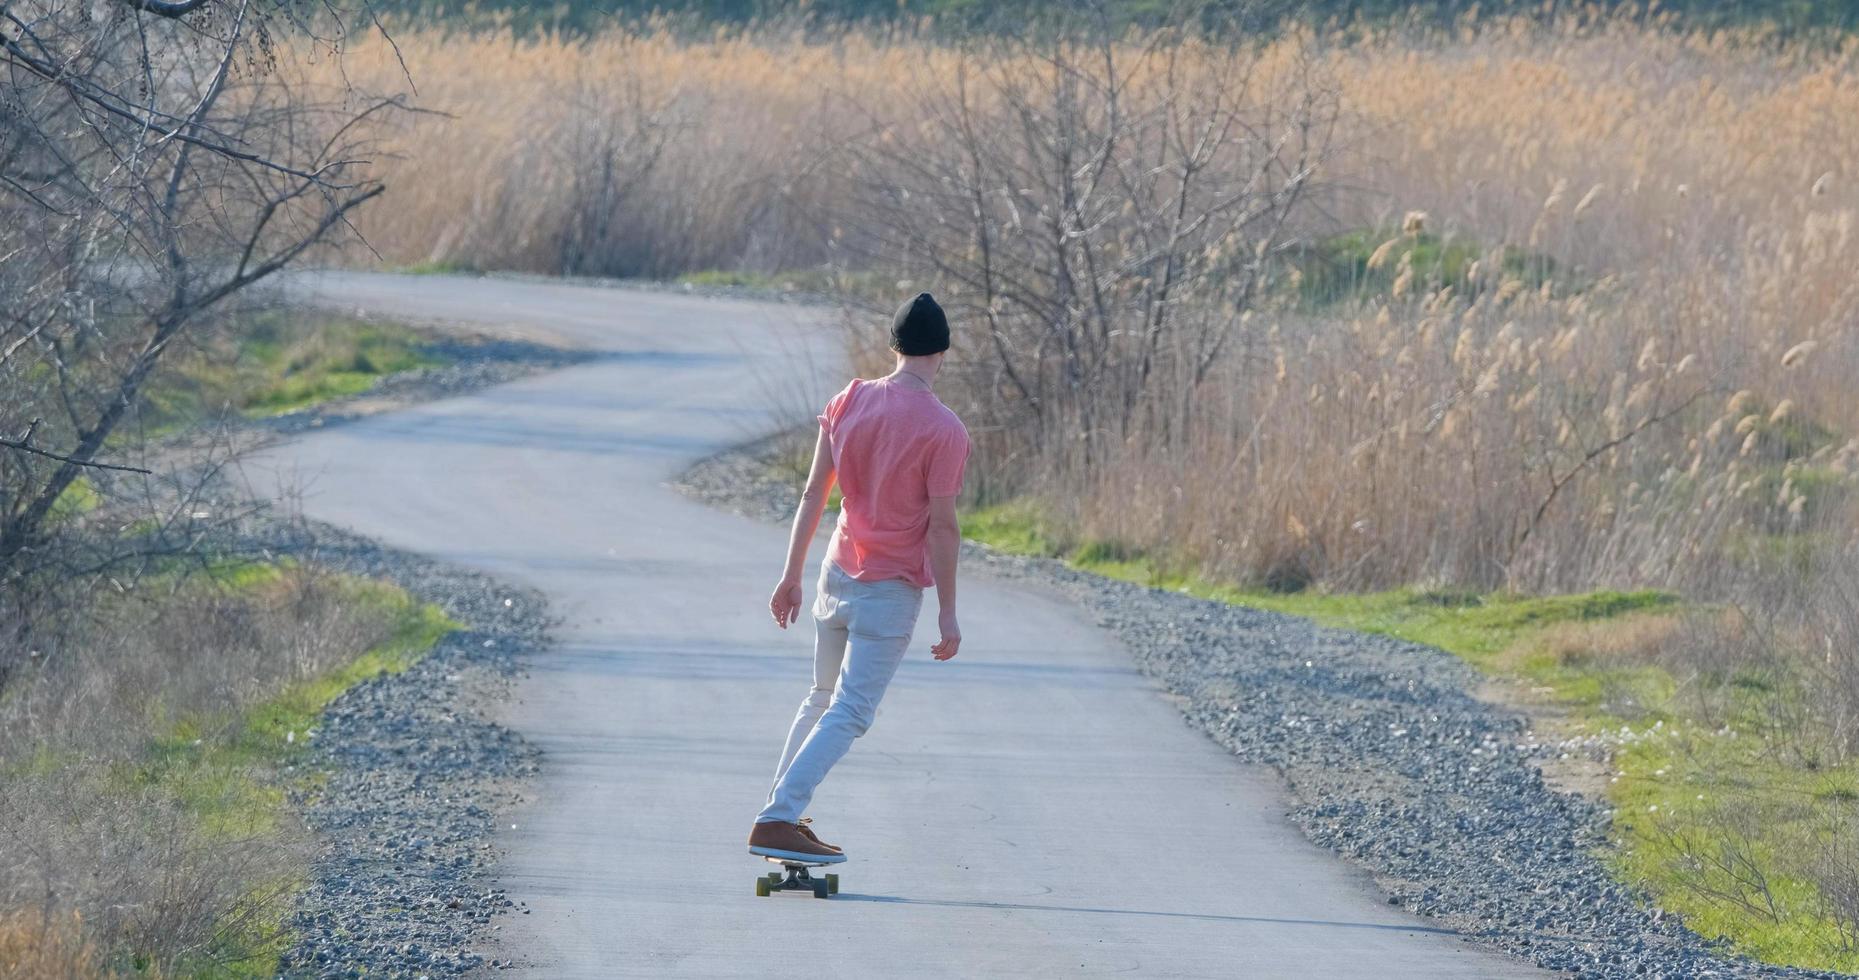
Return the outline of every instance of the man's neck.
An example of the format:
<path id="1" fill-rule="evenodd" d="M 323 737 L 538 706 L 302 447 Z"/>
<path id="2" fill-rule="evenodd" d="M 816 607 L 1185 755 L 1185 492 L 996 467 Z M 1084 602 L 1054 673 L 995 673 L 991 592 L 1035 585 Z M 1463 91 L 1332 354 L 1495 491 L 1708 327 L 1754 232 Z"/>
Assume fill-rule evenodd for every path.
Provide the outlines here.
<path id="1" fill-rule="evenodd" d="M 938 367 L 934 362 L 926 363 L 915 359 L 905 358 L 900 359 L 892 376 L 903 384 L 918 387 L 924 390 L 932 390 Z"/>

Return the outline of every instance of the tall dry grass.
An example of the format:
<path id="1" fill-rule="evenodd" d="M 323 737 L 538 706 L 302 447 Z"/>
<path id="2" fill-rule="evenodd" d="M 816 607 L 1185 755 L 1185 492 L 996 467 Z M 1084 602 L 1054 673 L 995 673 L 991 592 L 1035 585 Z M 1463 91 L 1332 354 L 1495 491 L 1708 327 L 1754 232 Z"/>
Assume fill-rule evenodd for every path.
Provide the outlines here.
<path id="1" fill-rule="evenodd" d="M 1697 585 L 1744 534 L 1849 522 L 1859 408 L 1847 381 L 1859 373 L 1859 240 L 1852 228 L 1859 197 L 1859 88 L 1854 48 L 1787 46 L 1757 34 L 1673 32 L 1620 20 L 1546 27 L 1519 21 L 1473 25 L 1454 35 L 1288 36 L 1255 53 L 1259 75 L 1311 69 L 1344 111 L 1318 178 L 1329 189 L 1292 220 L 1291 235 L 1308 243 L 1353 228 L 1395 241 L 1407 212 L 1424 212 L 1423 233 L 1476 251 L 1484 259 L 1450 283 L 1401 267 L 1397 240 L 1378 286 L 1316 311 L 1257 302 L 1228 358 L 1182 398 L 1201 408 L 1187 430 L 1123 432 L 1083 462 L 1065 434 L 1016 428 L 1019 406 L 1001 398 L 978 308 L 967 308 L 960 359 L 973 383 L 957 399 L 990 433 L 984 484 L 1001 492 L 1045 492 L 1085 536 L 1113 538 L 1137 550 L 1184 543 L 1193 564 L 1246 581 L 1293 575 L 1349 588 L 1429 581 L 1539 588 L 1614 584 Z M 871 242 L 901 212 L 865 210 L 845 148 L 929 140 L 930 88 L 985 87 L 972 50 L 850 33 L 820 41 L 791 33 L 724 32 L 695 42 L 664 32 L 611 32 L 580 41 L 411 30 L 396 37 L 431 116 L 385 137 L 396 153 L 381 164 L 392 190 L 361 228 L 389 262 L 660 276 L 710 267 L 780 269 L 835 262 L 973 301 L 976 291 Z M 362 90 L 398 85 L 398 64 L 379 43 L 343 64 Z M 1513 275 L 1502 250 L 1523 251 L 1552 270 L 1547 284 Z M 1178 93 L 1214 58 L 1170 59 Z M 1131 38 L 1118 53 L 1131 62 L 1156 38 Z M 1142 287 L 1144 269 L 1117 284 Z"/>
<path id="2" fill-rule="evenodd" d="M 82 939 L 82 921 L 76 916 L 67 917 L 40 911 L 18 911 L 0 917 L 0 980 L 92 980 L 103 975 L 95 950 Z"/>
<path id="3" fill-rule="evenodd" d="M 396 183 L 392 201 L 361 220 L 366 239 L 392 264 L 430 263 L 551 273 L 662 277 L 711 267 L 765 270 L 821 263 L 831 254 L 813 215 L 830 180 L 819 174 L 821 145 L 850 138 L 863 124 L 841 110 L 840 100 L 853 91 L 885 96 L 913 55 L 855 34 L 834 45 L 723 33 L 704 43 L 682 43 L 668 33 L 611 32 L 578 39 L 415 30 L 395 34 L 419 92 L 416 105 L 442 115 L 392 122 L 379 172 Z M 381 44 L 364 44 L 343 67 L 361 91 L 393 92 L 403 85 L 399 64 Z M 328 85 L 335 68 L 319 64 L 297 67 Z"/>
<path id="4" fill-rule="evenodd" d="M 1098 352 L 1117 412 L 1072 413 L 1058 426 L 1033 421 L 1029 403 L 1057 398 L 1080 374 L 1057 354 L 1032 395 L 1003 383 L 997 295 L 948 275 L 944 257 L 892 246 L 897 222 L 960 224 L 967 218 L 934 188 L 967 179 L 945 117 L 955 93 L 974 104 L 980 144 L 1039 143 L 1013 127 L 1052 127 L 1070 112 L 1083 134 L 1106 132 L 1106 74 L 1085 59 L 1057 63 L 1036 46 L 935 44 L 908 37 L 725 31 L 696 41 L 664 31 L 610 32 L 582 40 L 406 30 L 397 39 L 426 107 L 443 113 L 381 136 L 399 153 L 381 162 L 391 192 L 361 228 L 389 262 L 661 276 L 716 266 L 760 270 L 833 265 L 876 283 L 935 289 L 957 307 L 961 333 L 951 395 L 984 438 L 977 483 L 991 496 L 1041 495 L 1079 539 L 1107 540 L 1240 581 L 1360 588 L 1420 583 L 1559 589 L 1653 584 L 1721 596 L 1842 554 L 1859 519 L 1859 401 L 1850 384 L 1859 374 L 1859 46 L 1782 42 L 1760 32 L 1689 32 L 1606 18 L 1576 22 L 1476 21 L 1451 32 L 1286 36 L 1246 49 L 1248 92 L 1324 91 L 1341 108 L 1307 198 L 1270 246 L 1275 288 L 1239 302 L 1215 289 L 1170 298 L 1166 309 L 1193 329 L 1232 334 L 1215 366 L 1131 393 L 1121 381 L 1134 347 L 1107 340 Z M 1214 72 L 1233 70 L 1228 49 L 1157 34 L 1114 43 L 1126 118 L 1205 106 Z M 1341 297 L 1301 302 L 1296 279 L 1326 272 L 1328 236 L 1353 230 L 1380 246 Z M 974 207 L 999 232 L 1063 206 L 1062 189 L 1003 182 Z M 1159 272 L 1138 260 L 1091 272 L 1112 302 L 1103 335 L 1145 324 L 1113 304 L 1154 294 Z M 361 90 L 398 85 L 398 62 L 378 43 L 344 61 Z M 1073 237 L 1099 235 L 1114 258 L 1135 225 L 1107 206 Z M 1269 139 L 1285 131 L 1282 99 L 1239 109 Z M 1168 129 L 1116 149 L 1133 174 Z M 1091 313 L 1077 296 L 1049 304 L 1046 325 Z M 1455 247 L 1475 260 L 1447 270 L 1414 257 Z M 1076 81 L 1073 94 L 1039 93 L 1041 71 Z M 1057 287 L 1030 265 L 1026 291 L 1050 301 Z M 1033 92 L 1027 113 L 989 111 Z M 1177 403 L 1172 414 L 1126 403 Z"/>

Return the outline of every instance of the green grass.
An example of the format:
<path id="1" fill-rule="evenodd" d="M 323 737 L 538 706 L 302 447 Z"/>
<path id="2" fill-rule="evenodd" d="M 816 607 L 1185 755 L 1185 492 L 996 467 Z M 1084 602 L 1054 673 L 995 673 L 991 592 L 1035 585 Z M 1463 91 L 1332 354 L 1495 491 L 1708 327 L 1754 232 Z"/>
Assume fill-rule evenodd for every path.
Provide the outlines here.
<path id="1" fill-rule="evenodd" d="M 1415 272 L 1415 293 L 1450 284 L 1461 294 L 1488 287 L 1497 280 L 1489 273 L 1482 273 L 1475 284 L 1467 277 L 1473 262 L 1480 260 L 1487 250 L 1478 243 L 1460 238 L 1445 238 L 1427 231 L 1408 236 L 1397 229 L 1377 228 L 1349 231 L 1320 241 L 1292 256 L 1297 273 L 1297 299 L 1309 309 L 1371 296 L 1387 296 L 1405 256 Z M 1501 250 L 1501 276 L 1517 280 L 1534 289 L 1560 272 L 1551 258 L 1508 246 Z M 1397 242 L 1383 262 L 1371 270 L 1368 262 L 1378 248 L 1391 239 Z"/>
<path id="2" fill-rule="evenodd" d="M 1609 858 L 1618 877 L 1645 886 L 1665 909 L 1680 914 L 1691 928 L 1706 936 L 1729 938 L 1741 951 L 1764 961 L 1845 972 L 1859 972 L 1859 950 L 1842 949 L 1836 928 L 1823 914 L 1823 899 L 1802 861 L 1811 860 L 1813 842 L 1852 832 L 1853 801 L 1859 798 L 1859 768 L 1849 763 L 1828 768 L 1789 762 L 1775 741 L 1741 731 L 1734 737 L 1680 724 L 1669 736 L 1633 743 L 1620 750 L 1615 761 L 1622 773 L 1610 786 L 1609 799 L 1616 807 L 1613 836 L 1623 844 Z M 1721 854 L 1731 842 L 1744 849 L 1766 880 L 1766 895 L 1726 869 L 1693 860 L 1694 854 Z M 1704 889 L 1721 897 L 1705 898 Z"/>
<path id="3" fill-rule="evenodd" d="M 278 311 L 263 314 L 207 337 L 201 348 L 177 353 L 144 391 L 143 416 L 151 430 L 164 433 L 207 419 L 226 408 L 252 418 L 281 414 L 366 390 L 383 376 L 402 371 L 447 363 L 418 332 L 403 326 L 300 311 Z"/>
<path id="4" fill-rule="evenodd" d="M 1677 597 L 1657 591 L 1623 592 L 1610 591 L 1543 597 L 1404 589 L 1365 594 L 1277 593 L 1210 581 L 1199 576 L 1164 570 L 1147 556 L 1105 542 L 1088 542 L 1066 550 L 1055 544 L 1025 504 L 1010 504 L 971 512 L 963 516 L 964 535 L 1003 551 L 1065 558 L 1074 566 L 1109 577 L 1207 598 L 1305 617 L 1327 626 L 1392 636 L 1445 649 L 1481 666 L 1496 666 L 1496 660 L 1532 633 L 1558 623 L 1591 621 L 1674 607 Z"/>
<path id="5" fill-rule="evenodd" d="M 402 672 L 422 658 L 445 634 L 459 627 L 434 606 L 419 603 L 398 587 L 373 580 L 357 578 L 342 580 L 343 596 L 348 603 L 388 613 L 393 625 L 389 638 L 337 669 L 295 683 L 239 711 L 170 720 L 152 740 L 146 760 L 125 777 L 137 784 L 160 784 L 174 789 L 197 810 L 205 825 L 238 833 L 261 829 L 276 815 L 274 806 L 226 806 L 228 798 L 247 796 L 260 802 L 282 798 L 278 787 L 253 784 L 236 793 L 221 792 L 254 771 L 275 767 L 303 748 L 305 735 L 330 702 L 355 685 L 381 675 Z M 260 590 L 278 582 L 287 566 L 262 563 L 236 563 L 209 573 L 218 586 L 238 590 Z"/>
<path id="6" fill-rule="evenodd" d="M 53 524 L 62 524 L 79 518 L 96 510 L 103 502 L 102 496 L 87 478 L 79 476 L 54 500 L 48 520 Z"/>
<path id="7" fill-rule="evenodd" d="M 775 278 L 765 274 L 741 271 L 714 269 L 692 272 L 679 277 L 677 281 L 682 284 L 687 284 L 704 287 L 727 287 L 772 288 L 778 283 Z"/>
<path id="8" fill-rule="evenodd" d="M 482 275 L 483 271 L 468 263 L 444 260 L 429 260 L 402 267 L 397 270 L 400 274 L 421 276 L 426 275 Z"/>
<path id="9" fill-rule="evenodd" d="M 1574 623 L 1621 635 L 1687 609 L 1678 597 L 1655 590 L 1536 596 L 1401 589 L 1367 594 L 1273 593 L 1180 573 L 1133 549 L 1112 543 L 1070 541 L 1027 502 L 1012 502 L 965 513 L 964 535 L 1006 552 L 1063 558 L 1075 567 L 1139 584 L 1304 617 L 1329 627 L 1384 634 L 1449 651 L 1493 676 L 1516 680 L 1545 693 L 1578 732 L 1617 732 L 1624 726 L 1642 736 L 1621 746 L 1605 796 L 1617 810 L 1606 860 L 1619 878 L 1643 886 L 1660 904 L 1705 936 L 1727 938 L 1740 950 L 1765 961 L 1815 968 L 1859 972 L 1859 950 L 1843 949 L 1838 929 L 1822 912 L 1821 896 L 1799 867 L 1804 843 L 1851 830 L 1859 797 L 1859 765 L 1819 760 L 1788 727 L 1805 691 L 1796 678 L 1760 675 L 1694 678 L 1685 685 L 1655 661 L 1587 653 L 1554 634 Z M 1721 853 L 1741 822 L 1749 829 L 1747 848 L 1768 880 L 1769 897 L 1745 903 L 1725 900 L 1738 887 L 1733 875 L 1692 861 L 1696 854 Z"/>
<path id="10" fill-rule="evenodd" d="M 770 273 L 715 269 L 695 271 L 679 276 L 677 283 L 706 288 L 738 288 L 779 291 L 827 292 L 844 283 L 843 276 L 836 275 L 832 269 L 799 269 Z"/>
<path id="11" fill-rule="evenodd" d="M 243 840 L 276 832 L 288 809 L 290 792 L 314 790 L 318 776 L 285 776 L 286 767 L 311 744 L 307 734 L 330 703 L 351 687 L 378 676 L 402 672 L 424 657 L 442 637 L 459 626 L 436 607 L 421 603 L 393 585 L 354 577 L 341 582 L 346 601 L 389 613 L 392 630 L 387 639 L 339 668 L 295 683 L 237 711 L 165 721 L 136 765 L 121 766 L 108 777 L 123 790 L 154 790 L 179 801 L 194 818 L 196 829 L 210 839 Z M 288 910 L 280 903 L 269 920 L 227 935 L 196 964 L 190 964 L 182 975 L 203 978 L 257 978 L 277 975 L 278 959 L 292 939 L 282 925 Z M 284 571 L 275 564 L 237 563 L 215 569 L 211 576 L 218 587 L 259 591 L 278 582 Z"/>

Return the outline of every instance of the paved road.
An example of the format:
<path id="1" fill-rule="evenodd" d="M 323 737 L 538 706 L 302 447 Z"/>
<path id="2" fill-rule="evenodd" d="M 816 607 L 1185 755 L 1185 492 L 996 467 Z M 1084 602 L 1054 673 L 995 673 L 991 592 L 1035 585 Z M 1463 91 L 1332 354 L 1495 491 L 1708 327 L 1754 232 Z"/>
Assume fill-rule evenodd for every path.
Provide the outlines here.
<path id="1" fill-rule="evenodd" d="M 1385 904 L 1371 883 L 1290 828 L 1271 775 L 1242 765 L 1188 727 L 1110 638 L 1058 597 L 970 572 L 963 591 L 964 653 L 945 665 L 928 658 L 929 616 L 874 725 L 818 792 L 812 812 L 825 835 L 850 851 L 837 900 L 753 896 L 753 879 L 770 867 L 746 854 L 742 840 L 763 798 L 787 724 L 809 684 L 810 632 L 776 632 L 763 610 L 783 553 L 783 531 L 700 507 L 663 484 L 690 461 L 769 428 L 770 403 L 805 406 L 843 379 L 771 385 L 769 368 L 794 364 L 811 346 L 820 364 L 835 365 L 828 332 L 794 308 L 583 286 L 484 279 L 336 275 L 319 282 L 321 301 L 388 314 L 512 328 L 608 353 L 590 364 L 298 439 L 256 464 L 305 482 L 310 515 L 546 591 L 565 621 L 560 648 L 538 654 L 504 719 L 547 753 L 535 799 L 501 836 L 503 884 L 534 913 L 503 918 L 499 954 L 528 964 L 506 977 L 727 976 L 774 972 L 856 977 L 1086 975 L 1296 977 L 1495 977 L 1527 972 Z"/>

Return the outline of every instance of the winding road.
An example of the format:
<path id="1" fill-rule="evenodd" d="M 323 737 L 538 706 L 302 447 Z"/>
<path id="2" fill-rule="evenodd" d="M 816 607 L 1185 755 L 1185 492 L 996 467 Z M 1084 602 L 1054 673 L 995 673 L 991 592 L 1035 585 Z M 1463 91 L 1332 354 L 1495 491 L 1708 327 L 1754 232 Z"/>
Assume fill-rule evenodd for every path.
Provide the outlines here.
<path id="1" fill-rule="evenodd" d="M 841 894 L 827 902 L 792 893 L 757 899 L 751 885 L 770 866 L 746 854 L 743 840 L 766 791 L 787 724 L 809 685 L 811 630 L 776 631 L 764 608 L 783 554 L 784 530 L 703 507 L 665 485 L 692 461 L 772 429 L 781 411 L 800 419 L 843 380 L 830 317 L 814 309 L 628 289 L 495 278 L 329 274 L 295 285 L 319 305 L 510 333 L 600 352 L 587 364 L 291 440 L 250 464 L 302 489 L 308 515 L 544 591 L 561 620 L 559 647 L 537 652 L 500 719 L 544 751 L 544 769 L 527 805 L 500 830 L 501 884 L 532 913 L 501 917 L 495 954 L 520 965 L 495 975 L 545 978 L 793 973 L 844 977 L 1089 975 L 1289 977 L 1509 977 L 1532 971 L 1387 905 L 1370 879 L 1307 842 L 1288 822 L 1273 774 L 1241 764 L 1194 730 L 1108 635 L 1054 594 L 965 571 L 962 655 L 941 665 L 927 656 L 935 619 L 928 613 L 874 726 L 820 789 L 812 813 L 824 836 L 848 849 Z"/>

